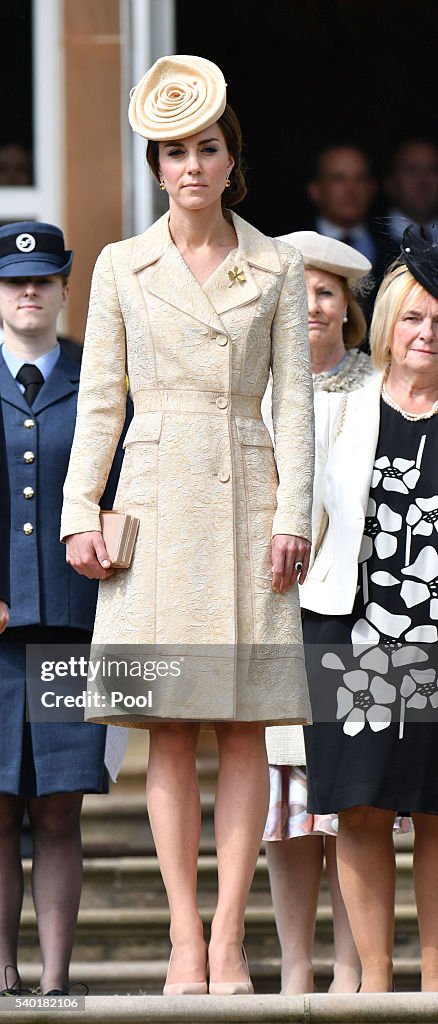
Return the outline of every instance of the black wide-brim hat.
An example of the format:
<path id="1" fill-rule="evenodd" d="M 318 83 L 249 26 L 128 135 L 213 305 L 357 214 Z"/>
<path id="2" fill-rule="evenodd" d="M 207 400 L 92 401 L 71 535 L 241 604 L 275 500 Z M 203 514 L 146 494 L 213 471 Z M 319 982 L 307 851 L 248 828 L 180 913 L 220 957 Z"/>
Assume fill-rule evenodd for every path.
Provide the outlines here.
<path id="1" fill-rule="evenodd" d="M 54 225 L 36 221 L 26 221 L 7 224 L 0 227 L 0 278 L 11 277 L 33 277 L 54 275 L 58 274 L 69 275 L 73 259 L 73 251 L 65 249 L 63 231 Z"/>
<path id="2" fill-rule="evenodd" d="M 427 229 L 423 228 L 418 229 L 415 225 L 411 224 L 404 230 L 401 247 L 401 257 L 413 276 L 434 298 L 438 299 L 438 224 Z"/>

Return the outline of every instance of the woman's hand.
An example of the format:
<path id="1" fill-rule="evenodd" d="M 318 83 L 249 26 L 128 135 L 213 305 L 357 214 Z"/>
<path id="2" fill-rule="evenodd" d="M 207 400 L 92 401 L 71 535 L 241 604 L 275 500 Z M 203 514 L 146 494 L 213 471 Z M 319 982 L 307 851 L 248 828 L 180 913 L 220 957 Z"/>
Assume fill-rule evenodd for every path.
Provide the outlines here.
<path id="1" fill-rule="evenodd" d="M 9 620 L 9 612 L 7 604 L 3 601 L 0 600 L 0 634 L 5 630 L 8 624 Z"/>
<path id="2" fill-rule="evenodd" d="M 110 566 L 110 562 L 102 535 L 99 531 L 90 531 L 69 535 L 66 539 L 66 560 L 78 573 L 90 579 L 105 579 L 112 575 L 114 571 Z"/>
<path id="3" fill-rule="evenodd" d="M 272 591 L 285 594 L 289 588 L 297 582 L 304 583 L 308 569 L 311 546 L 310 542 L 302 537 L 291 535 L 275 535 L 272 539 L 271 545 L 272 569 Z M 297 572 L 295 567 L 297 563 L 302 563 L 302 569 Z"/>

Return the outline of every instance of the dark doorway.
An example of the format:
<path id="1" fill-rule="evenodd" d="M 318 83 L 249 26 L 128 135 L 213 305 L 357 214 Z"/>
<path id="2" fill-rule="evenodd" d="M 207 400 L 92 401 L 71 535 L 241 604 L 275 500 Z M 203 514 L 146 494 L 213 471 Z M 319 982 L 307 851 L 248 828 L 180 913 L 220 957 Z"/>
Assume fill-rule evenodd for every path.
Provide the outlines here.
<path id="1" fill-rule="evenodd" d="M 2 54 L 0 64 L 0 92 L 2 100 L 0 119 L 0 185 L 32 185 L 33 103 L 32 12 L 32 0 L 4 0 L 0 5 L 0 36 L 2 40 Z"/>
<path id="2" fill-rule="evenodd" d="M 379 176 L 392 149 L 401 138 L 423 135 L 438 138 L 436 107 L 436 64 L 438 17 L 438 0 L 270 0 L 264 3 L 244 0 L 205 4 L 205 0 L 181 0 L 177 5 L 177 52 L 199 54 L 219 63 L 227 79 L 229 99 L 240 116 L 247 147 L 249 195 L 238 211 L 265 232 L 274 235 L 305 226 L 311 213 L 305 195 L 305 183 L 314 153 L 329 141 L 356 140 L 369 150 Z"/>

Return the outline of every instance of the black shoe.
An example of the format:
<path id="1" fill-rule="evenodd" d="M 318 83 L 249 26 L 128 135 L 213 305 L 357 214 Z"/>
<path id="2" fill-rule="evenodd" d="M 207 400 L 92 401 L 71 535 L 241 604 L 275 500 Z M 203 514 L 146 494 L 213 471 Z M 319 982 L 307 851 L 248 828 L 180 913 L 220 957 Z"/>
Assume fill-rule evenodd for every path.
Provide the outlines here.
<path id="1" fill-rule="evenodd" d="M 76 995 L 82 995 L 86 996 L 89 992 L 89 987 L 84 983 L 79 982 L 68 985 L 61 989 L 53 989 L 46 992 L 42 994 L 45 996 L 66 996 L 74 994 L 74 990 L 80 988 L 80 992 L 76 991 Z"/>
<path id="2" fill-rule="evenodd" d="M 6 965 L 4 973 L 5 987 L 0 992 L 0 997 L 16 997 L 21 995 L 21 981 L 17 970 L 14 965 Z M 12 971 L 15 972 L 15 977 L 12 985 L 8 985 L 8 971 Z"/>

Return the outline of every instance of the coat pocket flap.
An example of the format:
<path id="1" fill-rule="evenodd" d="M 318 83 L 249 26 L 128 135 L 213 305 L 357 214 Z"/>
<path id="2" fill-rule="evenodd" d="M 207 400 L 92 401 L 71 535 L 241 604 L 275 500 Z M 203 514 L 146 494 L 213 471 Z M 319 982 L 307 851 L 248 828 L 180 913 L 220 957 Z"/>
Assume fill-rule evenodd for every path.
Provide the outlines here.
<path id="1" fill-rule="evenodd" d="M 235 416 L 237 433 L 240 444 L 259 447 L 267 447 L 272 449 L 273 447 L 270 435 L 262 419 L 258 419 L 247 417 Z"/>
<path id="2" fill-rule="evenodd" d="M 133 443 L 140 442 L 158 442 L 160 438 L 163 414 L 161 410 L 156 412 L 147 412 L 135 414 L 128 429 L 123 445 L 124 448 Z"/>

